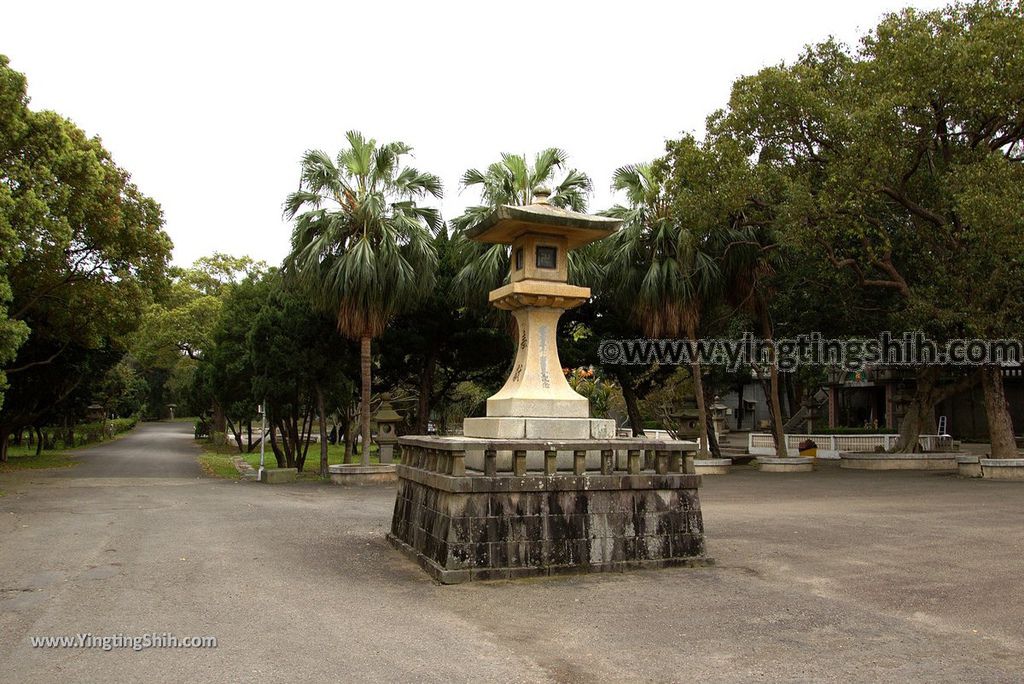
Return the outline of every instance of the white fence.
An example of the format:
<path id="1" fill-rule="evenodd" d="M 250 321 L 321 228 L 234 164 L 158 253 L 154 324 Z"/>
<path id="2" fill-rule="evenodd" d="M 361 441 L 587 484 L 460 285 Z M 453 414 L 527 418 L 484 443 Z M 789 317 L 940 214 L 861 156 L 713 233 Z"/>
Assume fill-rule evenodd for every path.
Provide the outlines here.
<path id="1" fill-rule="evenodd" d="M 840 452 L 851 452 L 870 453 L 881 447 L 888 451 L 896 442 L 899 436 L 895 434 L 852 434 L 848 435 L 808 434 L 786 434 L 786 446 L 791 456 L 796 454 L 799 443 L 809 439 L 816 443 L 818 458 L 839 458 Z M 749 433 L 748 438 L 748 452 L 753 455 L 774 456 L 776 452 L 773 437 L 770 433 Z M 919 442 L 923 451 L 934 451 L 950 445 L 952 439 L 947 435 L 920 435 Z"/>
<path id="2" fill-rule="evenodd" d="M 656 429 L 644 429 L 644 436 L 649 439 L 670 440 L 674 439 L 668 431 Z M 632 430 L 628 428 L 619 428 L 616 432 L 617 437 L 632 437 L 633 435 Z"/>

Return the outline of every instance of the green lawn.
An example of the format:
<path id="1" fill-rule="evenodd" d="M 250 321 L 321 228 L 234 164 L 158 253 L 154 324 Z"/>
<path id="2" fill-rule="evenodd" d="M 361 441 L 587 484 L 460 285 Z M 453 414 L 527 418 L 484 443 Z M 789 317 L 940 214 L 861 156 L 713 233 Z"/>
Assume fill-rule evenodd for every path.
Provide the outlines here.
<path id="1" fill-rule="evenodd" d="M 240 476 L 232 461 L 235 456 L 240 456 L 254 468 L 259 468 L 260 454 L 258 450 L 251 453 L 239 453 L 237 449 L 229 445 L 216 447 L 207 440 L 200 441 L 204 453 L 199 458 L 200 466 L 208 476 L 237 480 Z M 320 454 L 319 445 L 314 443 L 310 445 L 304 466 L 304 471 L 299 474 L 300 479 L 317 479 Z M 333 465 L 343 463 L 344 445 L 328 445 L 328 464 Z M 274 468 L 279 467 L 271 449 L 267 449 L 265 456 L 265 467 Z M 377 445 L 371 445 L 371 463 L 375 464 L 379 463 Z"/>
<path id="2" fill-rule="evenodd" d="M 118 439 L 128 433 L 137 422 L 133 419 L 118 419 L 111 422 L 115 431 L 113 437 L 85 443 L 78 443 L 72 448 L 64 448 L 62 440 L 58 439 L 56 448 L 45 450 L 36 457 L 36 447 L 25 444 L 20 446 L 8 445 L 8 462 L 0 464 L 0 472 L 6 472 L 31 469 L 64 468 L 76 465 L 74 453 L 78 449 L 114 439 Z M 102 433 L 102 427 L 97 423 L 79 425 L 75 427 L 76 442 L 80 441 L 84 442 L 90 436 L 95 436 Z"/>
<path id="3" fill-rule="evenodd" d="M 9 446 L 8 451 L 8 461 L 0 464 L 0 472 L 6 472 L 29 469 L 64 468 L 76 465 L 73 450 L 65 450 L 61 449 L 44 451 L 37 457 L 35 453 L 35 447 L 21 446 Z"/>
<path id="4" fill-rule="evenodd" d="M 320 454 L 319 444 L 314 443 L 309 446 L 306 458 L 305 465 L 306 470 L 315 470 L 319 468 Z M 328 445 L 328 465 L 343 464 L 344 445 L 340 444 Z M 252 453 L 242 454 L 243 458 L 252 466 L 258 468 L 260 457 L 258 449 Z M 265 456 L 265 465 L 269 468 L 277 467 L 277 462 L 272 451 L 268 447 Z M 371 448 L 370 459 L 372 463 L 380 463 L 377 454 L 377 445 L 373 444 Z"/>
<path id="5" fill-rule="evenodd" d="M 207 476 L 225 479 L 239 479 L 241 476 L 233 462 L 233 454 L 221 451 L 209 444 L 204 445 L 204 453 L 199 456 L 198 460 L 201 468 Z"/>

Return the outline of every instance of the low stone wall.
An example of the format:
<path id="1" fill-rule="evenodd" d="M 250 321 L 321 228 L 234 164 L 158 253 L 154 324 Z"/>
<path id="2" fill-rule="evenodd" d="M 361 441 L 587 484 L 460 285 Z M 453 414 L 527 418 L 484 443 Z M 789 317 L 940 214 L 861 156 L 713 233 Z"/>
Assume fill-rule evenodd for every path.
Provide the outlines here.
<path id="1" fill-rule="evenodd" d="M 849 453 L 845 452 L 840 454 L 840 467 L 846 469 L 880 470 L 958 470 L 958 466 L 955 453 Z"/>
<path id="2" fill-rule="evenodd" d="M 726 458 L 720 459 L 695 459 L 694 463 L 695 473 L 702 475 L 724 475 L 729 473 L 730 466 L 732 465 L 732 459 Z"/>
<path id="3" fill-rule="evenodd" d="M 396 464 L 371 465 L 367 466 L 352 464 L 340 464 L 329 466 L 330 481 L 334 484 L 345 486 L 358 486 L 391 484 L 397 481 Z"/>
<path id="4" fill-rule="evenodd" d="M 612 440 L 574 444 L 496 443 L 485 450 L 488 470 L 495 468 L 496 448 L 511 449 L 514 455 L 513 473 L 465 471 L 464 450 L 481 446 L 479 442 L 428 441 L 420 436 L 418 444 L 403 442 L 403 464 L 397 467 L 398 485 L 389 541 L 442 583 L 569 573 L 708 564 L 698 492 L 700 476 L 692 473 L 692 458 L 685 457 L 679 443 L 658 443 L 658 451 L 652 458 L 640 458 L 644 440 Z M 544 472 L 526 472 L 526 448 L 543 450 L 547 467 Z M 603 447 L 600 472 L 586 472 L 585 447 Z M 569 473 L 556 471 L 557 451 L 574 453 L 575 468 Z M 614 445 L 628 449 L 625 472 L 617 472 Z"/>
<path id="5" fill-rule="evenodd" d="M 297 479 L 297 468 L 264 468 L 260 475 L 259 481 L 268 484 L 277 484 L 295 482 Z"/>
<path id="6" fill-rule="evenodd" d="M 958 470 L 958 475 L 962 477 L 978 478 L 982 478 L 982 470 L 979 455 L 958 455 L 956 459 Z"/>
<path id="7" fill-rule="evenodd" d="M 998 459 L 982 458 L 980 462 L 983 477 L 987 479 L 1016 480 L 1024 480 L 1024 459 Z"/>
<path id="8" fill-rule="evenodd" d="M 815 459 L 806 457 L 789 457 L 779 458 L 758 456 L 757 460 L 758 468 L 761 472 L 780 473 L 812 472 L 814 469 Z"/>

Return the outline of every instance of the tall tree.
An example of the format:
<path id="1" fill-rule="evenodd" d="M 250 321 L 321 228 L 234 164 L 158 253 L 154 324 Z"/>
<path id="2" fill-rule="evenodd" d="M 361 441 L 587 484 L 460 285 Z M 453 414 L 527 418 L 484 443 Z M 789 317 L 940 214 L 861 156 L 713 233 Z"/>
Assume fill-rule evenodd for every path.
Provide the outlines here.
<path id="1" fill-rule="evenodd" d="M 389 388 L 403 386 L 416 398 L 415 418 L 412 427 L 414 434 L 426 434 L 432 412 L 444 413 L 448 405 L 454 401 L 463 382 L 472 382 L 488 387 L 494 384 L 496 390 L 504 379 L 502 374 L 512 351 L 510 338 L 494 327 L 489 311 L 470 306 L 463 306 L 453 294 L 453 282 L 459 270 L 458 255 L 446 230 L 441 230 L 433 240 L 438 257 L 438 267 L 433 292 L 414 309 L 398 317 L 381 338 L 380 374 Z"/>
<path id="2" fill-rule="evenodd" d="M 592 181 L 588 175 L 574 168 L 568 168 L 568 154 L 559 148 L 548 148 L 536 154 L 531 165 L 524 155 L 503 153 L 500 160 L 489 165 L 485 170 L 469 169 L 463 175 L 461 183 L 464 188 L 479 188 L 482 203 L 467 208 L 462 214 L 451 221 L 461 266 L 454 284 L 457 294 L 467 301 L 479 304 L 486 303 L 487 293 L 501 285 L 509 275 L 509 248 L 505 245 L 484 245 L 465 240 L 463 235 L 499 205 L 523 206 L 533 203 L 533 193 L 539 186 L 553 186 L 549 200 L 550 205 L 579 212 L 586 211 L 588 195 L 592 189 Z M 569 253 L 570 278 L 580 268 L 579 250 Z"/>
<path id="3" fill-rule="evenodd" d="M 30 425 L 50 414 L 83 383 L 99 379 L 123 354 L 128 336 L 137 326 L 143 307 L 165 283 L 165 271 L 172 244 L 162 229 L 161 207 L 131 184 L 129 174 L 117 166 L 97 138 L 90 138 L 71 122 L 51 112 L 34 112 L 20 107 L 26 103 L 24 80 L 10 71 L 5 58 L 0 58 L 1 107 L 14 107 L 0 115 L 3 137 L 0 141 L 0 188 L 4 188 L 2 227 L 14 237 L 2 247 L 8 263 L 4 274 L 12 292 L 6 321 L 0 325 L 0 343 L 9 348 L 12 335 L 23 340 L 26 329 L 32 333 L 4 367 L 10 386 L 0 417 L 0 461 L 5 457 L 8 434 L 20 425 Z"/>
<path id="4" fill-rule="evenodd" d="M 706 230 L 706 226 L 690 224 L 680 220 L 672 211 L 673 200 L 665 188 L 666 163 L 642 163 L 618 168 L 613 177 L 613 189 L 625 192 L 627 204 L 614 206 L 606 214 L 623 220 L 623 228 L 607 240 L 607 253 L 605 289 L 616 292 L 646 334 L 652 337 L 686 337 L 696 347 L 702 312 L 717 293 L 721 277 L 712 242 L 714 235 Z M 695 353 L 690 363 L 698 412 L 698 431 L 701 441 L 700 454 L 707 456 L 709 443 L 707 416 L 700 363 Z"/>
<path id="5" fill-rule="evenodd" d="M 371 340 L 381 334 L 394 316 L 411 307 L 431 290 L 437 259 L 430 236 L 442 226 L 437 210 L 417 203 L 427 196 L 442 197 L 442 184 L 437 176 L 401 165 L 413 148 L 399 141 L 379 145 L 354 130 L 346 134 L 348 145 L 333 159 L 323 151 L 309 151 L 302 157 L 299 189 L 285 200 L 285 218 L 295 221 L 291 251 L 286 260 L 286 270 L 298 280 L 320 308 L 336 317 L 339 332 L 360 342 L 362 463 L 368 464 L 370 444 Z"/>
<path id="6" fill-rule="evenodd" d="M 1024 8 L 1019 1 L 989 0 L 932 11 L 907 10 L 887 16 L 855 51 L 831 41 L 808 48 L 794 64 L 771 67 L 735 83 L 728 109 L 711 119 L 711 132 L 736 135 L 764 166 L 775 168 L 785 177 L 786 197 L 778 213 L 788 240 L 815 250 L 833 268 L 847 271 L 858 286 L 892 291 L 905 329 L 922 329 L 936 339 L 1019 336 L 1022 299 L 1003 295 L 1007 286 L 1013 291 L 1024 278 L 1024 268 L 1011 245 L 1020 245 L 1024 233 L 1019 207 L 1024 143 Z M 1010 419 L 1002 394 L 1002 374 L 995 365 L 974 373 L 983 377 L 993 456 L 1015 457 Z M 899 449 L 916 449 L 918 434 L 933 414 L 939 368 L 917 368 L 917 394 L 901 427 Z M 956 381 L 945 386 L 950 393 L 963 385 Z"/>

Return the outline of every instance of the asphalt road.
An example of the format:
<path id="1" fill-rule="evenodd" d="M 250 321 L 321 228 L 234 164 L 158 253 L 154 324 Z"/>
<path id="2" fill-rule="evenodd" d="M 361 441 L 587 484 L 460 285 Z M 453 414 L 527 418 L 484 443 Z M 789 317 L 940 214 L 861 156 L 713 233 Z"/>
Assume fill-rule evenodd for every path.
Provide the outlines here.
<path id="1" fill-rule="evenodd" d="M 528 681 L 639 680 L 668 681 L 1021 681 L 1024 671 L 1024 485 L 922 473 L 863 473 L 832 470 L 786 476 L 745 471 L 705 480 L 702 498 L 714 567 L 439 587 L 383 541 L 394 497 L 389 487 L 346 490 L 309 482 L 277 487 L 199 477 L 187 424 L 144 425 L 122 440 L 84 452 L 74 469 L 0 475 L 0 656 L 0 677 L 4 682 L 99 681 Z M 217 649 L 80 650 L 31 648 L 30 636 L 141 634 L 156 633 L 217 636 Z"/>

